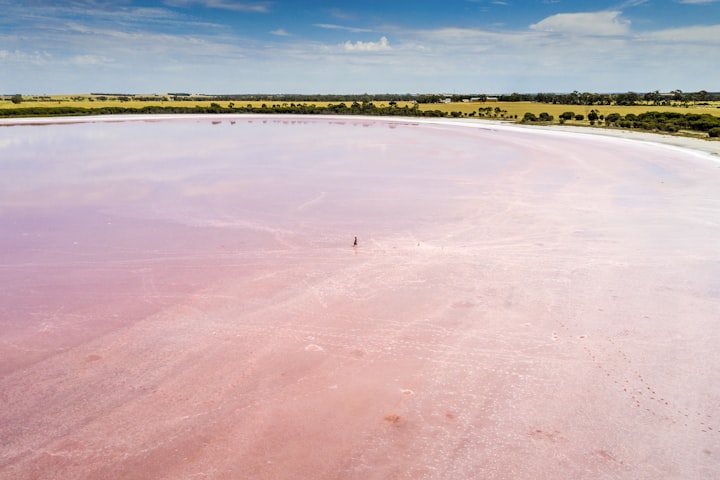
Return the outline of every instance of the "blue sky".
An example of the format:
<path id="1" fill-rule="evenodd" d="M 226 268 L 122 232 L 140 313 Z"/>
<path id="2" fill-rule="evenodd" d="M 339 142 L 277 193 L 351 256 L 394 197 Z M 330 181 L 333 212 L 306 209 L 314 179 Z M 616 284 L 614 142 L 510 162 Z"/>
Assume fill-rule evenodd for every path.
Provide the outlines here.
<path id="1" fill-rule="evenodd" d="M 245 1 L 223 0 L 106 0 L 24 1 L 0 0 L 0 93 L 45 94 L 103 92 L 150 93 L 181 92 L 202 93 L 461 93 L 669 91 L 674 89 L 720 91 L 720 0 L 631 0 L 612 2 L 589 0 L 377 0 L 333 1 L 291 0 Z"/>

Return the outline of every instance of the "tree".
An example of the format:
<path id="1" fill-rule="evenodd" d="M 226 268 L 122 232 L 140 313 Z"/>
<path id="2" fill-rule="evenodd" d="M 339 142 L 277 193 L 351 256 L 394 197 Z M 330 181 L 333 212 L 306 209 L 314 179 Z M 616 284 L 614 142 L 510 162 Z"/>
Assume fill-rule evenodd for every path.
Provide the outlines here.
<path id="1" fill-rule="evenodd" d="M 550 116 L 547 112 L 541 112 L 539 115 L 539 120 L 543 122 L 552 122 L 554 118 L 551 114 Z"/>
<path id="2" fill-rule="evenodd" d="M 693 99 L 700 102 L 707 101 L 709 98 L 708 92 L 704 90 L 701 90 L 693 94 Z"/>
<path id="3" fill-rule="evenodd" d="M 12 104 L 18 104 L 22 103 L 23 100 L 22 95 L 18 94 L 16 94 L 11 97 Z"/>
<path id="4" fill-rule="evenodd" d="M 569 111 L 561 114 L 559 117 L 564 120 L 570 120 L 574 118 L 575 116 L 574 112 Z"/>
<path id="5" fill-rule="evenodd" d="M 638 101 L 640 97 L 637 93 L 633 92 L 629 92 L 624 94 L 618 94 L 616 98 L 616 105 L 635 105 L 637 101 Z"/>
<path id="6" fill-rule="evenodd" d="M 610 125 L 615 124 L 622 118 L 620 114 L 616 113 L 610 113 L 605 117 L 605 121 L 606 125 Z"/>
<path id="7" fill-rule="evenodd" d="M 654 105 L 658 105 L 662 97 L 659 92 L 659 90 L 656 90 L 653 92 L 644 93 L 643 100 L 649 103 L 653 103 Z"/>

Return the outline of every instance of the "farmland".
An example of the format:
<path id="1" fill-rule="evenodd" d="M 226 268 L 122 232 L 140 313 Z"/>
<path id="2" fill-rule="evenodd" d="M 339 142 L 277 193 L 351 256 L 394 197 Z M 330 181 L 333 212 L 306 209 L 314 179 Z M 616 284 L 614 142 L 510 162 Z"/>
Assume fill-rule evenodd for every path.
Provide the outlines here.
<path id="1" fill-rule="evenodd" d="M 394 115 L 492 119 L 503 121 L 613 127 L 638 128 L 699 137 L 716 137 L 720 123 L 720 101 L 697 103 L 674 103 L 670 105 L 639 104 L 633 105 L 573 105 L 520 101 L 504 101 L 433 103 L 418 103 L 407 101 L 372 100 L 369 96 L 367 101 L 304 101 L 224 99 L 213 96 L 141 95 L 122 95 L 85 94 L 49 96 L 0 97 L 0 117 L 74 115 L 132 113 L 274 113 Z M 648 118 L 649 112 L 661 112 L 662 119 Z M 701 127 L 697 128 L 696 117 L 702 117 Z"/>
<path id="2" fill-rule="evenodd" d="M 607 115 L 611 113 L 618 113 L 622 115 L 632 114 L 636 115 L 650 111 L 671 111 L 685 114 L 690 113 L 701 114 L 708 113 L 720 117 L 720 101 L 708 106 L 665 106 L 643 105 L 624 106 L 612 105 L 565 105 L 534 102 L 465 102 L 459 103 L 421 105 L 421 108 L 439 109 L 446 112 L 459 111 L 467 115 L 481 108 L 491 108 L 493 118 L 522 119 L 525 113 L 529 112 L 538 116 L 544 111 L 555 118 L 557 124 L 560 115 L 565 112 L 571 111 L 577 114 L 582 114 L 586 119 L 590 111 L 594 109 L 601 115 Z"/>

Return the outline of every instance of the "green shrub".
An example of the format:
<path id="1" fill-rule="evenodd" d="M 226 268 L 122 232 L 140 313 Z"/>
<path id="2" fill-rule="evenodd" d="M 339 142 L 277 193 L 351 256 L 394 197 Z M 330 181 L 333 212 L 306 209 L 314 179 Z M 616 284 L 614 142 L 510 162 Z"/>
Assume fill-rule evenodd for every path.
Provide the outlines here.
<path id="1" fill-rule="evenodd" d="M 539 120 L 545 122 L 549 122 L 553 121 L 554 117 L 546 112 L 541 112 L 539 116 Z"/>
<path id="2" fill-rule="evenodd" d="M 609 125 L 616 123 L 622 118 L 620 114 L 616 113 L 609 113 L 605 118 L 605 122 L 608 126 Z"/>

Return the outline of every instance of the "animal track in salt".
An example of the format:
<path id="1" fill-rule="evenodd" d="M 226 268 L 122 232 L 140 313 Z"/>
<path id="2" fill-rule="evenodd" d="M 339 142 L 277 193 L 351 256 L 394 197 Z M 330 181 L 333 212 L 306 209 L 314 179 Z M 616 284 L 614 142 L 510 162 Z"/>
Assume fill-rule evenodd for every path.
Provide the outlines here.
<path id="1" fill-rule="evenodd" d="M 662 393 L 647 380 L 641 369 L 642 364 L 633 360 L 628 352 L 621 347 L 621 343 L 611 337 L 607 337 L 605 349 L 601 344 L 588 343 L 583 349 L 601 371 L 605 372 L 605 378 L 612 381 L 626 397 L 633 408 L 641 409 L 649 415 L 662 421 L 680 425 L 684 427 L 698 429 L 705 433 L 717 431 L 718 427 L 709 425 L 709 421 L 713 420 L 712 416 L 701 411 L 694 411 L 687 406 L 680 406 Z M 618 360 L 617 368 L 612 366 L 611 356 Z M 602 359 L 608 359 L 604 364 Z"/>

